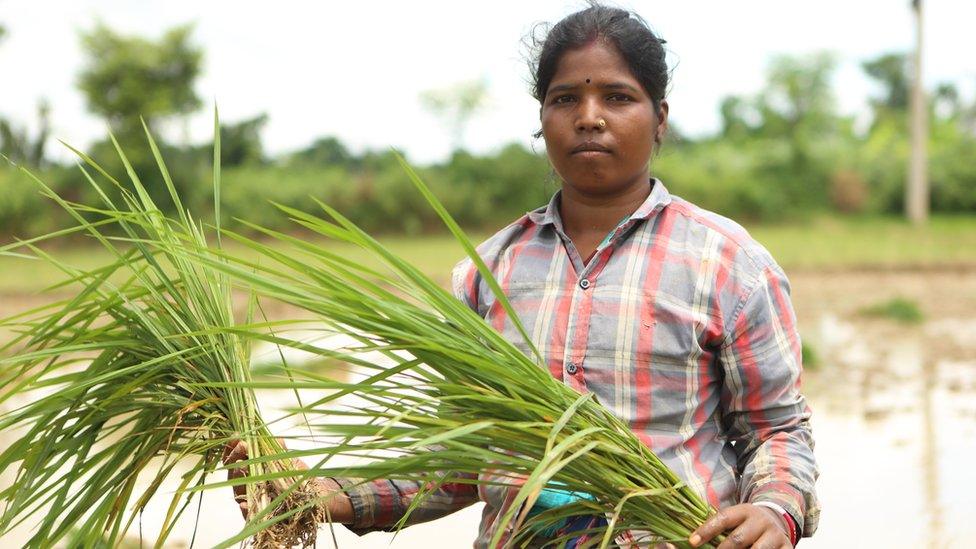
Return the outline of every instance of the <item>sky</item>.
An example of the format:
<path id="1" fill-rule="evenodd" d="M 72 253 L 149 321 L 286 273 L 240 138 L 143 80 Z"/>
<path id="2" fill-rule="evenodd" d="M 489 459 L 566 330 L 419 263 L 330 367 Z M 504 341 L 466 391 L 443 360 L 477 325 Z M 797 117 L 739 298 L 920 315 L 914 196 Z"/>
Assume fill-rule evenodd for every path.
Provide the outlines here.
<path id="1" fill-rule="evenodd" d="M 452 149 L 449 127 L 422 106 L 420 93 L 482 78 L 488 83 L 489 105 L 467 128 L 464 147 L 483 154 L 515 141 L 543 151 L 544 145 L 530 136 L 538 129 L 538 106 L 529 94 L 523 39 L 536 22 L 552 22 L 586 5 L 580 0 L 409 1 L 303 2 L 288 0 L 265 2 L 213 0 L 0 0 L 0 23 L 7 27 L 7 37 L 0 45 L 0 114 L 33 129 L 38 98 L 46 97 L 52 105 L 53 136 L 82 148 L 105 135 L 105 123 L 89 113 L 75 82 L 85 62 L 78 34 L 101 21 L 121 33 L 157 38 L 174 25 L 194 23 L 193 40 L 205 51 L 204 66 L 195 88 L 206 106 L 183 122 L 171 124 L 169 138 L 203 142 L 212 137 L 212 103 L 218 103 L 223 122 L 231 122 L 266 113 L 270 116 L 263 134 L 266 151 L 274 156 L 304 147 L 320 136 L 335 135 L 353 150 L 399 148 L 414 162 L 427 163 L 444 159 Z M 702 136 L 718 130 L 718 103 L 729 94 L 754 94 L 762 87 L 769 61 L 777 55 L 833 51 L 839 63 L 834 82 L 841 113 L 866 118 L 868 97 L 877 91 L 860 69 L 861 62 L 887 52 L 911 50 L 915 38 L 909 0 L 824 0 L 812 2 L 774 0 L 704 1 L 632 0 L 614 3 L 639 12 L 666 41 L 674 74 L 669 95 L 671 120 L 685 135 Z M 930 88 L 943 81 L 955 82 L 969 100 L 974 96 L 976 69 L 971 24 L 976 18 L 976 2 L 969 0 L 926 0 L 924 77 Z M 52 157 L 64 159 L 69 155 L 58 145 L 48 147 Z"/>

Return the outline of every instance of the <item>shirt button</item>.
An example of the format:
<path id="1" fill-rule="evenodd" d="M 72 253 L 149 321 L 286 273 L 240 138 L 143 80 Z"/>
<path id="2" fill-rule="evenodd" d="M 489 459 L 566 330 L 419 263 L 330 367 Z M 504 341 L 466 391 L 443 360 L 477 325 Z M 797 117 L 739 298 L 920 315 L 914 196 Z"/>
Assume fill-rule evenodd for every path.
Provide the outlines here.
<path id="1" fill-rule="evenodd" d="M 578 367 L 575 362 L 571 362 L 566 365 L 566 372 L 571 375 L 573 375 L 578 371 Z"/>
<path id="2" fill-rule="evenodd" d="M 579 282 L 580 287 L 585 290 L 589 288 L 590 286 L 590 282 L 588 279 L 584 279 Z"/>

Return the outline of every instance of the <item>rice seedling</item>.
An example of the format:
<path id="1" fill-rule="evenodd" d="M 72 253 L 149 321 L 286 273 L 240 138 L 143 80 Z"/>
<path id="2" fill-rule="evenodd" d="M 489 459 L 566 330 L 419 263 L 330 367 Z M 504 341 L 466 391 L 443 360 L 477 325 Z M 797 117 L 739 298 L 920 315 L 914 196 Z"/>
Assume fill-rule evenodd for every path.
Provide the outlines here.
<path id="1" fill-rule="evenodd" d="M 895 297 L 885 301 L 858 309 L 859 316 L 889 319 L 904 324 L 918 324 L 924 321 L 925 317 L 917 303 L 913 300 L 902 297 Z"/>
<path id="2" fill-rule="evenodd" d="M 435 488 L 449 482 L 508 486 L 516 493 L 490 546 L 521 545 L 568 516 L 607 515 L 610 523 L 593 529 L 593 544 L 607 548 L 621 531 L 643 532 L 651 539 L 687 547 L 686 538 L 713 510 L 645 446 L 624 423 L 589 394 L 581 395 L 551 377 L 539 364 L 540 355 L 475 248 L 411 168 L 400 159 L 407 175 L 457 238 L 521 333 L 521 347 L 503 337 L 468 307 L 329 206 L 319 203 L 323 216 L 278 206 L 302 228 L 332 240 L 361 247 L 381 261 L 382 268 L 369 267 L 293 236 L 251 225 L 263 240 L 220 230 L 260 256 L 255 261 L 208 244 L 203 229 L 180 208 L 180 220 L 166 219 L 153 207 L 134 172 L 129 174 L 137 194 L 127 194 L 124 210 L 109 202 L 97 209 L 68 203 L 50 193 L 97 240 L 116 251 L 117 262 L 85 273 L 63 266 L 70 280 L 83 284 L 79 296 L 18 318 L 23 334 L 17 341 L 29 351 L 0 362 L 7 389 L 0 398 L 57 387 L 57 391 L 0 417 L 0 429 L 26 425 L 30 431 L 0 456 L 0 469 L 19 463 L 17 487 L 0 493 L 7 506 L 0 518 L 0 531 L 47 508 L 33 543 L 40 547 L 76 528 L 84 545 L 106 533 L 119 537 L 180 457 L 197 459 L 170 505 L 173 521 L 198 491 L 240 484 L 240 480 L 204 482 L 218 464 L 220 447 L 232 438 L 244 438 L 250 450 L 248 500 L 257 511 L 244 529 L 225 540 L 224 547 L 256 535 L 259 545 L 306 543 L 315 538 L 313 522 L 322 519 L 322 504 L 305 487 L 309 476 L 410 479 L 422 483 L 400 527 Z M 295 408 L 315 429 L 339 436 L 338 442 L 307 450 L 286 450 L 276 443 L 259 414 L 254 389 L 325 390 L 326 396 Z M 287 377 L 255 382 L 247 370 L 248 340 L 288 346 L 352 365 L 368 375 L 362 381 L 339 381 L 286 368 Z M 232 284 L 252 292 L 252 301 L 274 299 L 314 314 L 314 320 L 234 321 L 229 300 Z M 590 495 L 571 504 L 529 516 L 529 510 L 547 485 Z M 327 350 L 286 335 L 295 328 L 347 335 L 353 343 Z M 154 457 L 163 459 L 150 488 L 138 496 L 125 521 L 136 477 Z M 318 463 L 303 473 L 282 466 L 295 458 L 310 458 Z M 100 222 L 124 228 L 123 238 L 107 238 L 100 229 Z M 353 408 L 335 406 L 348 393 L 367 403 Z M 354 465 L 332 465 L 338 456 L 357 458 Z M 37 257 L 57 262 L 29 243 L 24 243 Z M 219 205 L 219 167 L 215 167 L 215 194 Z M 173 201 L 180 201 L 166 175 Z M 566 543 L 567 535 L 547 543 Z"/>
<path id="3" fill-rule="evenodd" d="M 0 348 L 0 403 L 11 409 L 0 415 L 0 431 L 21 430 L 14 442 L 0 452 L 0 471 L 16 470 L 14 482 L 1 491 L 0 536 L 25 520 L 35 524 L 29 547 L 50 547 L 60 542 L 72 547 L 115 546 L 123 541 L 136 519 L 167 478 L 175 477 L 179 485 L 171 499 L 156 546 L 161 547 L 193 500 L 189 487 L 201 486 L 220 465 L 222 448 L 232 439 L 245 440 L 256 459 L 282 452 L 281 444 L 268 432 L 249 382 L 249 343 L 230 329 L 235 325 L 230 280 L 218 271 L 201 266 L 172 251 L 182 246 L 209 247 L 205 229 L 184 210 L 151 135 L 148 141 L 180 216 L 170 220 L 161 215 L 116 142 L 132 184 L 125 187 L 80 152 L 81 159 L 121 188 L 124 203 L 116 204 L 101 190 L 88 168 L 80 168 L 104 201 L 99 207 L 70 203 L 37 182 L 77 223 L 73 229 L 5 246 L 0 251 L 55 264 L 66 276 L 60 286 L 78 289 L 75 296 L 4 319 L 1 325 L 17 334 Z M 312 544 L 322 513 L 307 482 L 276 459 L 247 465 L 253 480 L 247 491 L 256 548 Z M 42 240 L 82 231 L 112 252 L 113 261 L 94 269 L 80 270 L 62 262 L 36 245 Z M 220 169 L 215 161 L 214 187 L 219 205 Z M 233 386 L 217 388 L 204 384 L 215 381 L 234 382 Z M 219 158 L 219 132 L 215 132 L 215 159 Z M 217 231 L 215 250 L 221 247 Z"/>
<path id="4" fill-rule="evenodd" d="M 609 525 L 595 530 L 595 541 L 605 548 L 622 531 L 640 531 L 681 546 L 713 510 L 645 446 L 623 422 L 589 395 L 580 395 L 552 377 L 539 363 L 539 354 L 492 275 L 469 240 L 410 167 L 401 159 L 405 172 L 458 239 L 520 331 L 528 354 L 500 335 L 472 310 L 326 204 L 318 203 L 327 218 L 280 206 L 296 223 L 319 236 L 364 248 L 381 261 L 386 269 L 371 269 L 290 235 L 251 225 L 266 238 L 261 241 L 228 231 L 224 233 L 261 255 L 260 263 L 203 250 L 182 249 L 263 297 L 278 300 L 311 312 L 326 331 L 347 335 L 356 342 L 342 348 L 323 350 L 283 336 L 251 331 L 248 336 L 341 359 L 368 374 L 361 382 L 341 382 L 310 376 L 300 381 L 258 383 L 267 388 L 316 388 L 333 390 L 330 395 L 296 410 L 314 419 L 316 427 L 343 438 L 339 443 L 291 454 L 321 459 L 313 474 L 371 479 L 390 478 L 417 480 L 424 485 L 400 526 L 409 524 L 409 513 L 437 487 L 446 482 L 506 484 L 518 492 L 501 523 L 511 525 L 515 536 L 504 540 L 506 528 L 500 528 L 489 546 L 526 542 L 545 527 L 575 515 L 609 515 Z M 528 518 L 527 511 L 549 483 L 593 496 Z M 336 401 L 351 392 L 371 405 L 336 409 Z M 356 466 L 326 466 L 336 455 L 362 458 Z M 307 321 L 281 322 L 277 328 L 309 329 Z M 385 356 L 385 364 L 364 357 Z M 339 414 L 346 422 L 328 421 Z"/>

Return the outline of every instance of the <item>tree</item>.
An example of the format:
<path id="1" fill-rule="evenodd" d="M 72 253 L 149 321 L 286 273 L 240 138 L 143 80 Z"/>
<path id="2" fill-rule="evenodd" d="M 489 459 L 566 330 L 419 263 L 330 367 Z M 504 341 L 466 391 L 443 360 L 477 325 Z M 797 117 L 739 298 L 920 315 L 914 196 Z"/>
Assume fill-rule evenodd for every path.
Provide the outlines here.
<path id="1" fill-rule="evenodd" d="M 933 111 L 937 116 L 954 119 L 960 117 L 964 112 L 964 108 L 958 88 L 953 83 L 947 82 L 943 82 L 938 84 L 932 96 Z"/>
<path id="2" fill-rule="evenodd" d="M 464 134 L 467 127 L 473 117 L 487 106 L 488 92 L 488 86 L 486 81 L 482 79 L 473 81 L 462 82 L 446 88 L 426 91 L 420 97 L 422 104 L 435 115 L 440 117 L 446 122 L 450 129 L 453 150 L 460 150 L 463 146 Z"/>
<path id="3" fill-rule="evenodd" d="M 767 132 L 796 138 L 800 132 L 818 132 L 831 129 L 836 121 L 836 104 L 830 81 L 836 64 L 833 56 L 825 52 L 801 57 L 783 56 L 774 59 L 769 70 L 767 86 L 759 98 L 763 129 Z"/>
<path id="4" fill-rule="evenodd" d="M 265 112 L 252 118 L 233 124 L 222 124 L 220 129 L 221 143 L 221 164 L 228 167 L 250 164 L 261 164 L 264 160 L 264 154 L 260 133 L 269 118 Z"/>
<path id="5" fill-rule="evenodd" d="M 841 127 L 841 119 L 837 113 L 836 103 L 830 82 L 836 62 L 829 53 L 820 53 L 806 56 L 782 56 L 774 59 L 769 69 L 767 85 L 756 101 L 760 122 L 757 132 L 760 137 L 771 138 L 789 148 L 789 170 L 795 174 L 808 174 L 817 181 L 823 177 L 814 173 L 811 163 L 817 149 L 832 138 L 836 138 Z M 794 179 L 796 183 L 802 184 L 802 177 Z"/>
<path id="6" fill-rule="evenodd" d="M 203 51 L 190 43 L 192 27 L 187 25 L 171 29 L 158 41 L 121 35 L 99 23 L 91 32 L 81 34 L 82 45 L 88 61 L 79 78 L 79 87 L 86 96 L 88 107 L 91 111 L 106 118 L 113 130 L 121 138 L 134 137 L 142 133 L 140 116 L 152 130 L 159 120 L 170 116 L 188 114 L 200 107 L 201 102 L 194 89 L 194 82 L 200 72 Z"/>
<path id="7" fill-rule="evenodd" d="M 739 138 L 744 137 L 751 132 L 752 128 L 749 122 L 750 108 L 749 101 L 739 96 L 727 96 L 721 101 L 719 109 L 722 123 L 721 132 L 722 136 L 728 138 Z"/>
<path id="8" fill-rule="evenodd" d="M 209 160 L 192 148 L 175 148 L 168 145 L 159 131 L 160 122 L 176 116 L 189 114 L 200 106 L 201 102 L 194 89 L 194 82 L 200 72 L 203 54 L 201 49 L 190 43 L 191 26 L 182 26 L 170 29 L 157 41 L 122 35 L 99 23 L 92 31 L 81 34 L 82 46 L 87 60 L 77 82 L 84 95 L 89 109 L 106 120 L 153 199 L 164 208 L 171 207 L 168 192 L 147 144 L 142 122 L 144 120 L 169 162 L 171 176 L 184 201 L 192 205 L 196 199 L 203 199 L 205 186 L 198 184 Z M 93 145 L 87 152 L 111 174 L 122 177 L 125 171 L 111 142 L 104 140 Z M 87 189 L 84 180 L 74 180 L 74 184 Z"/>
<path id="9" fill-rule="evenodd" d="M 292 158 L 295 161 L 320 166 L 332 166 L 355 167 L 359 164 L 358 159 L 353 155 L 349 151 L 346 147 L 340 140 L 333 136 L 317 138 L 310 146 L 295 153 Z"/>
<path id="10" fill-rule="evenodd" d="M 757 189 L 747 185 L 738 196 L 728 198 L 740 201 L 747 216 L 765 217 L 768 211 L 782 211 L 786 206 L 800 212 L 826 206 L 829 182 L 837 166 L 833 154 L 849 136 L 849 122 L 839 116 L 831 84 L 835 58 L 826 52 L 802 56 L 781 56 L 773 59 L 767 72 L 767 83 L 759 94 L 749 97 L 727 97 L 719 107 L 723 123 L 722 138 L 736 140 L 740 152 L 749 150 L 735 162 L 739 167 L 750 166 L 754 182 L 766 181 L 766 198 L 754 201 L 747 196 Z M 733 178 L 742 176 L 734 168 L 726 172 Z"/>
<path id="11" fill-rule="evenodd" d="M 33 139 L 29 136 L 26 128 L 14 126 L 11 122 L 4 117 L 0 117 L 0 153 L 16 161 L 23 162 L 28 165 L 38 167 L 44 165 L 44 152 L 50 129 L 50 106 L 46 99 L 42 99 L 38 102 L 37 113 L 39 127 L 37 135 Z"/>
<path id="12" fill-rule="evenodd" d="M 882 87 L 882 94 L 880 98 L 876 98 L 871 101 L 876 113 L 876 117 L 885 113 L 904 113 L 908 110 L 910 85 L 909 78 L 909 65 L 907 56 L 903 53 L 888 53 L 872 60 L 864 62 L 862 66 L 867 75 Z"/>
<path id="13" fill-rule="evenodd" d="M 38 119 L 38 135 L 31 140 L 26 128 L 16 126 L 9 120 L 0 115 L 0 153 L 11 159 L 37 167 L 41 166 L 44 161 L 44 151 L 50 128 L 50 106 L 46 99 L 42 99 L 38 101 L 37 113 Z M 0 23 L 0 43 L 5 38 L 6 28 Z"/>

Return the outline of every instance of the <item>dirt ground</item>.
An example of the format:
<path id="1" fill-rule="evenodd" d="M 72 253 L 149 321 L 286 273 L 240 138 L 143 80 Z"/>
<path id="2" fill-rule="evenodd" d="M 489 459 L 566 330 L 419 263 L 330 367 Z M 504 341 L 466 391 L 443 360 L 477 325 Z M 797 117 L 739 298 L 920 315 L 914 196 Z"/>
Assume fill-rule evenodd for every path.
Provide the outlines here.
<path id="1" fill-rule="evenodd" d="M 874 270 L 808 270 L 786 271 L 792 286 L 792 296 L 800 323 L 828 311 L 838 315 L 855 314 L 860 309 L 894 297 L 901 297 L 914 301 L 929 320 L 944 317 L 971 317 L 976 315 L 976 266 L 960 266 L 948 268 L 930 268 Z"/>
<path id="2" fill-rule="evenodd" d="M 864 330 L 866 339 L 876 341 L 897 338 L 920 331 L 932 337 L 925 337 L 929 353 L 946 359 L 976 360 L 972 346 L 976 343 L 976 335 L 972 326 L 976 318 L 976 266 L 965 267 L 889 270 L 861 270 L 827 271 L 800 270 L 787 272 L 792 288 L 792 296 L 801 336 L 817 331 L 825 317 L 836 317 L 856 324 L 858 330 Z M 917 326 L 908 326 L 884 319 L 865 318 L 861 310 L 895 298 L 907 299 L 917 305 L 925 320 Z"/>

